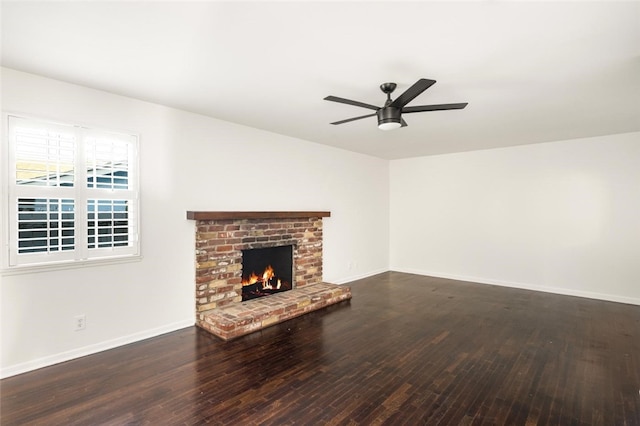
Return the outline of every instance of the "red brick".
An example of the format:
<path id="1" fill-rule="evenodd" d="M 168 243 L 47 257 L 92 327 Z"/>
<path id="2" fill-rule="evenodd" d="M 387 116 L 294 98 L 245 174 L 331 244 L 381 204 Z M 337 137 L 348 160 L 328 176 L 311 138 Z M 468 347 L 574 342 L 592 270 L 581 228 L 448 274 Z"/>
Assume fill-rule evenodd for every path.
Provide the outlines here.
<path id="1" fill-rule="evenodd" d="M 232 297 L 228 299 L 222 299 L 219 301 L 217 301 L 217 305 L 220 309 L 220 307 L 229 306 L 233 301 Z"/>
<path id="2" fill-rule="evenodd" d="M 221 287 L 218 287 L 214 289 L 211 289 L 215 292 L 213 293 L 224 293 L 229 292 L 233 290 L 233 286 L 225 286 Z"/>
<path id="3" fill-rule="evenodd" d="M 234 323 L 229 322 L 217 322 L 216 325 L 216 327 L 222 330 L 227 331 L 235 330 L 236 326 Z"/>

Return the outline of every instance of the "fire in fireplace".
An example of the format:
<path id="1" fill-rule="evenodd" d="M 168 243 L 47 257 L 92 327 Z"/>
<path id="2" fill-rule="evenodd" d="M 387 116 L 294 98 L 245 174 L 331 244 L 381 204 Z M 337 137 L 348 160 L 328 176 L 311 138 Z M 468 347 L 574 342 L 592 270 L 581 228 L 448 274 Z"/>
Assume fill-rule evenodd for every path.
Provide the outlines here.
<path id="1" fill-rule="evenodd" d="M 242 299 L 243 301 L 265 296 L 284 291 L 293 289 L 293 245 L 287 245 L 287 246 L 242 250 Z"/>

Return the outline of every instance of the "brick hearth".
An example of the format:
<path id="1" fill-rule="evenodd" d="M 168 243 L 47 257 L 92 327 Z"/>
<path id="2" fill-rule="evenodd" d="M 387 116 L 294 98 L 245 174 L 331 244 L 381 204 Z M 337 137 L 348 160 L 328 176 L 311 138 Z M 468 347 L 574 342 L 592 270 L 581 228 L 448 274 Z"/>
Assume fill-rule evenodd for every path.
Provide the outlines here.
<path id="1" fill-rule="evenodd" d="M 199 326 L 226 340 L 244 335 L 270 326 L 351 298 L 350 288 L 333 284 L 319 283 L 300 288 L 224 307 L 203 312 Z"/>
<path id="2" fill-rule="evenodd" d="M 196 220 L 196 325 L 226 340 L 246 334 L 350 298 L 351 294 L 350 288 L 322 282 L 322 218 L 330 216 L 329 212 L 187 212 L 187 218 Z M 280 246 L 293 245 L 294 279 L 294 290 L 242 302 L 242 250 Z"/>

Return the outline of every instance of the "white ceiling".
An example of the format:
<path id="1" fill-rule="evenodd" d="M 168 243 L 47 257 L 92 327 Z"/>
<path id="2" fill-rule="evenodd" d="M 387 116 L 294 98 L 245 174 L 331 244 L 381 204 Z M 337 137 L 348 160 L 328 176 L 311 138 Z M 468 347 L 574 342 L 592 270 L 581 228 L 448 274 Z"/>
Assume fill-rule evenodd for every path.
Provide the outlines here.
<path id="1" fill-rule="evenodd" d="M 390 159 L 500 147 L 636 131 L 640 131 L 640 2 L 365 2 L 271 2 L 2 2 L 2 65 L 135 98 L 158 103 L 297 138 Z M 386 81 L 397 82 L 396 96 L 420 78 L 434 79 L 438 82 L 408 105 L 469 102 L 465 110 L 406 114 L 408 127 L 388 132 L 378 131 L 375 117 L 335 126 L 331 122 L 373 112 L 362 108 L 322 100 L 328 94 L 382 106 L 385 98 L 378 85 Z"/>

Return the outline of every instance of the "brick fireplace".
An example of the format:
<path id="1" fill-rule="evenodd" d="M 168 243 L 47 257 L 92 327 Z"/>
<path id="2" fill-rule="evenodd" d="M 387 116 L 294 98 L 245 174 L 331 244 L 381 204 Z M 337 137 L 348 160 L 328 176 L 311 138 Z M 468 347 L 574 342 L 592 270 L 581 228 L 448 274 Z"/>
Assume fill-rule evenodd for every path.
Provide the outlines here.
<path id="1" fill-rule="evenodd" d="M 198 212 L 188 211 L 187 218 L 196 221 L 196 262 L 195 285 L 196 325 L 226 340 L 243 335 L 350 298 L 350 288 L 322 282 L 322 268 L 323 218 L 331 216 L 329 212 Z M 242 302 L 242 250 L 276 247 L 293 246 L 293 290 Z"/>

